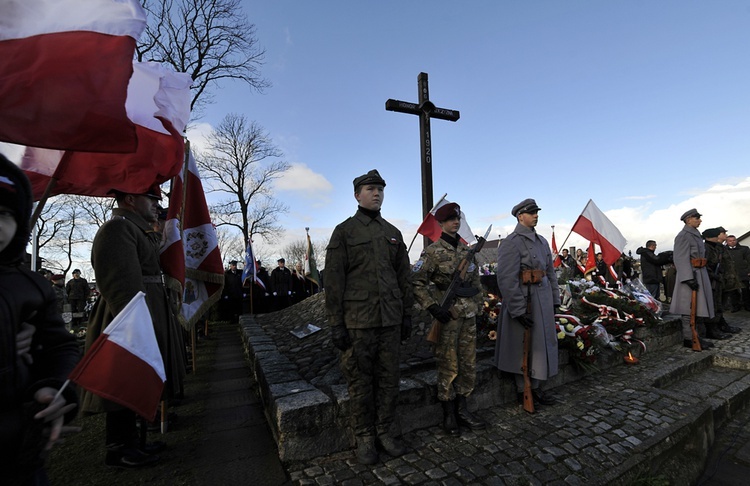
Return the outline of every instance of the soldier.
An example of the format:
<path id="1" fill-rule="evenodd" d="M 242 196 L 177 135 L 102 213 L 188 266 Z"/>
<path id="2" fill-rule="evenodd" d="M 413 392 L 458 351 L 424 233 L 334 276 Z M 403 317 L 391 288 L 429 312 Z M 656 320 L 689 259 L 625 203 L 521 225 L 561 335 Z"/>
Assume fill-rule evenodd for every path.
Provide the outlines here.
<path id="1" fill-rule="evenodd" d="M 723 298 L 727 290 L 739 288 L 739 284 L 733 262 L 724 245 L 727 237 L 726 230 L 722 227 L 706 229 L 702 234 L 706 252 L 706 267 L 711 283 L 715 318 L 705 321 L 706 337 L 710 339 L 727 339 L 733 334 L 740 331 L 739 328 L 729 325 L 724 318 Z"/>
<path id="2" fill-rule="evenodd" d="M 277 260 L 278 266 L 270 273 L 271 288 L 275 302 L 275 310 L 281 310 L 291 305 L 292 287 L 292 275 L 290 270 L 285 267 L 285 258 L 281 258 Z"/>
<path id="3" fill-rule="evenodd" d="M 437 396 L 443 407 L 443 430 L 452 435 L 459 435 L 459 425 L 475 430 L 486 428 L 486 423 L 469 412 L 466 399 L 473 391 L 476 379 L 476 317 L 483 306 L 480 277 L 474 260 L 470 261 L 466 274 L 466 281 L 471 285 L 462 287 L 450 311 L 440 306 L 444 293 L 448 288 L 459 265 L 469 251 L 468 246 L 461 241 L 458 232 L 461 222 L 461 214 L 459 204 L 449 203 L 439 208 L 434 214 L 442 230 L 441 238 L 426 248 L 415 265 L 412 279 L 415 300 L 436 319 L 442 323 L 440 336 L 435 351 L 437 370 Z"/>
<path id="4" fill-rule="evenodd" d="M 558 348 L 554 317 L 554 313 L 560 305 L 560 295 L 549 244 L 546 239 L 536 233 L 535 228 L 538 222 L 538 207 L 534 199 L 526 199 L 513 207 L 511 212 L 518 222 L 516 228 L 498 247 L 497 281 L 502 297 L 502 317 L 496 347 L 495 364 L 501 370 L 514 374 L 520 404 L 523 400 L 523 341 L 525 328 L 531 328 L 531 340 L 528 372 L 531 382 L 534 405 L 553 405 L 557 401 L 551 394 L 541 391 L 540 382 L 558 374 Z"/>
<path id="5" fill-rule="evenodd" d="M 395 412 L 399 389 L 399 342 L 408 338 L 411 333 L 411 310 L 413 299 L 411 285 L 409 281 L 410 269 L 407 252 L 400 231 L 381 217 L 380 210 L 384 197 L 385 182 L 375 169 L 353 180 L 355 198 L 359 204 L 357 212 L 334 229 L 326 253 L 326 281 L 325 306 L 334 346 L 341 351 L 341 369 L 347 380 L 350 399 L 351 424 L 357 443 L 357 459 L 362 464 L 375 464 L 378 460 L 375 441 L 391 456 L 401 456 L 407 449 L 400 439 L 395 422 Z"/>
<path id="6" fill-rule="evenodd" d="M 675 285 L 670 306 L 670 313 L 682 316 L 683 345 L 692 349 L 692 333 L 690 323 L 692 291 L 697 291 L 697 303 L 695 311 L 696 318 L 701 317 L 712 319 L 714 315 L 713 297 L 710 291 L 711 285 L 706 267 L 706 252 L 701 233 L 697 229 L 702 222 L 700 213 L 694 208 L 684 212 L 680 219 L 686 224 L 675 238 L 673 258 L 676 271 Z M 701 339 L 700 342 L 702 350 L 714 346 L 712 342 Z"/>

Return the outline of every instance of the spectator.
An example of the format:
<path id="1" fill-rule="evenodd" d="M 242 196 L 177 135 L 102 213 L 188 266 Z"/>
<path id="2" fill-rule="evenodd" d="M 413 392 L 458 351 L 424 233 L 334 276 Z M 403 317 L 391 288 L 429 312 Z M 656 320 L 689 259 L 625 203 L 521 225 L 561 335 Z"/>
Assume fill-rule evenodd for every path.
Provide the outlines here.
<path id="1" fill-rule="evenodd" d="M 729 235 L 726 240 L 727 250 L 728 254 L 734 262 L 735 271 L 740 282 L 740 289 L 739 296 L 732 298 L 731 308 L 733 313 L 743 307 L 745 311 L 750 311 L 750 248 L 739 244 L 735 235 Z"/>
<path id="2" fill-rule="evenodd" d="M 562 249 L 560 257 L 561 264 L 564 268 L 569 269 L 574 269 L 576 265 L 576 262 L 572 255 L 570 255 L 568 249 Z"/>
<path id="3" fill-rule="evenodd" d="M 81 325 L 82 320 L 86 307 L 87 301 L 91 291 L 88 283 L 85 278 L 81 277 L 81 270 L 75 269 L 72 274 L 73 278 L 68 281 L 65 287 L 69 304 L 71 305 L 71 310 L 73 314 L 73 325 L 77 327 Z"/>
<path id="4" fill-rule="evenodd" d="M 30 271 L 23 265 L 26 246 L 30 236 L 30 221 L 32 205 L 31 186 L 23 172 L 0 154 L 0 297 L 0 341 L 2 348 L 0 355 L 0 454 L 3 466 L 3 484 L 44 485 L 49 483 L 43 469 L 44 457 L 63 434 L 75 430 L 62 425 L 74 418 L 78 399 L 74 387 L 67 387 L 60 396 L 56 396 L 80 357 L 79 349 L 74 337 L 68 332 L 56 307 L 54 292 L 46 279 L 38 273 Z"/>
<path id="5" fill-rule="evenodd" d="M 640 255 L 641 273 L 641 279 L 646 288 L 653 297 L 660 300 L 660 285 L 663 279 L 662 266 L 672 262 L 672 258 L 673 252 L 663 252 L 656 255 L 655 251 L 657 247 L 657 243 L 653 240 L 648 240 L 644 247 L 639 247 L 635 252 Z"/>
<path id="6" fill-rule="evenodd" d="M 223 312 L 223 318 L 232 322 L 238 322 L 239 317 L 242 313 L 243 288 L 242 273 L 237 268 L 237 260 L 230 260 L 229 267 L 224 274 L 224 286 L 222 294 Z"/>
<path id="7" fill-rule="evenodd" d="M 325 261 L 326 277 L 325 306 L 333 344 L 340 352 L 340 366 L 348 384 L 351 424 L 357 444 L 357 460 L 362 464 L 375 464 L 379 459 L 375 441 L 391 456 L 402 456 L 406 451 L 396 424 L 396 409 L 400 380 L 399 357 L 400 342 L 411 334 L 411 312 L 413 297 L 409 277 L 411 270 L 405 245 L 400 231 L 381 217 L 380 211 L 384 196 L 385 182 L 375 169 L 353 180 L 355 198 L 358 203 L 357 213 L 334 228 L 327 248 Z"/>
<path id="8" fill-rule="evenodd" d="M 275 302 L 275 310 L 281 310 L 291 305 L 292 287 L 293 283 L 291 271 L 285 267 L 285 258 L 281 258 L 277 260 L 278 266 L 271 273 L 270 277 L 271 283 L 271 287 Z"/>

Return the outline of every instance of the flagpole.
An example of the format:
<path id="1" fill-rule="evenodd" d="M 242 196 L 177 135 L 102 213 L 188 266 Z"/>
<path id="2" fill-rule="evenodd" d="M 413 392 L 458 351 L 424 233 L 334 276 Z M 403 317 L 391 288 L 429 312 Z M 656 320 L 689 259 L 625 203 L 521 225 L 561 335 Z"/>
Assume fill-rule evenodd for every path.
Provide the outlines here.
<path id="1" fill-rule="evenodd" d="M 443 195 L 438 201 L 432 208 L 428 214 L 433 212 L 440 203 L 441 202 L 446 198 L 447 194 L 447 192 L 443 194 Z M 419 234 L 418 230 L 417 232 L 414 236 L 410 243 L 410 244 L 407 249 L 407 256 L 414 242 Z M 426 217 L 427 215 L 423 216 Z M 420 225 L 421 227 L 421 222 Z"/>

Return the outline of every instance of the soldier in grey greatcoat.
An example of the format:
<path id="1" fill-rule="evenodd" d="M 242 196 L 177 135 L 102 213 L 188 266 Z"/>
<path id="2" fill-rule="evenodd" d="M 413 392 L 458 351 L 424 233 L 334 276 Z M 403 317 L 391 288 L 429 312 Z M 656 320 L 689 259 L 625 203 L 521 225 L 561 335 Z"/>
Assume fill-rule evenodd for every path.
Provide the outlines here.
<path id="1" fill-rule="evenodd" d="M 325 264 L 325 306 L 334 346 L 340 350 L 341 369 L 348 383 L 351 423 L 357 442 L 357 460 L 363 464 L 374 464 L 379 460 L 375 441 L 391 456 L 400 456 L 407 450 L 399 438 L 395 420 L 395 413 L 399 390 L 399 343 L 411 334 L 411 309 L 413 302 L 408 255 L 400 231 L 381 217 L 380 210 L 383 201 L 385 182 L 375 169 L 353 180 L 355 197 L 359 204 L 357 212 L 334 229 L 327 248 Z"/>
<path id="2" fill-rule="evenodd" d="M 465 282 L 470 285 L 463 284 L 449 310 L 440 306 L 444 293 L 448 288 L 459 265 L 470 251 L 467 245 L 461 241 L 458 231 L 461 223 L 461 212 L 458 203 L 449 203 L 439 208 L 435 213 L 435 218 L 440 224 L 442 231 L 440 239 L 428 246 L 415 264 L 412 276 L 415 300 L 442 324 L 439 339 L 435 349 L 437 372 L 437 397 L 443 408 L 443 429 L 451 435 L 459 435 L 459 425 L 475 430 L 486 428 L 486 423 L 469 412 L 466 399 L 474 389 L 476 378 L 476 316 L 481 312 L 483 301 L 482 289 L 476 262 L 472 259 L 467 268 Z"/>
<path id="3" fill-rule="evenodd" d="M 557 401 L 550 393 L 543 392 L 540 388 L 541 383 L 558 373 L 558 345 L 554 317 L 555 309 L 559 307 L 561 300 L 550 248 L 545 238 L 535 232 L 539 208 L 534 199 L 526 199 L 512 208 L 511 214 L 519 220 L 516 229 L 498 245 L 498 253 L 496 275 L 502 299 L 502 311 L 495 351 L 495 365 L 501 370 L 514 374 L 520 403 L 524 386 L 523 373 L 523 342 L 525 327 L 531 327 L 531 337 L 529 374 L 535 404 L 552 405 Z M 536 270 L 540 276 L 539 283 L 524 284 L 520 276 L 523 270 Z"/>
<path id="4" fill-rule="evenodd" d="M 685 224 L 683 228 L 675 237 L 673 258 L 676 271 L 675 285 L 670 306 L 670 314 L 682 315 L 682 323 L 683 343 L 685 347 L 692 347 L 692 334 L 690 322 L 692 290 L 697 290 L 696 316 L 710 319 L 714 317 L 713 297 L 711 290 L 711 284 L 705 264 L 706 252 L 701 233 L 697 229 L 701 223 L 701 214 L 694 208 L 685 212 L 680 218 Z M 713 347 L 713 343 L 701 339 L 701 348 Z"/>
<path id="5" fill-rule="evenodd" d="M 161 198 L 161 192 L 157 184 L 143 194 L 115 193 L 118 207 L 113 210 L 111 219 L 101 226 L 94 239 L 92 247 L 91 261 L 101 295 L 92 314 L 87 332 L 86 346 L 87 351 L 103 330 L 140 290 L 144 292 L 167 375 L 165 393 L 169 396 L 179 391 L 186 370 L 185 351 L 181 328 L 175 319 L 171 318 L 165 291 L 162 281 L 159 254 L 161 236 L 154 228 L 158 213 L 158 202 Z M 88 392 L 84 392 L 82 411 L 90 413 L 107 412 L 105 429 L 107 450 L 105 461 L 107 465 L 126 468 L 146 466 L 157 461 L 159 457 L 143 446 L 138 439 L 135 412 Z"/>

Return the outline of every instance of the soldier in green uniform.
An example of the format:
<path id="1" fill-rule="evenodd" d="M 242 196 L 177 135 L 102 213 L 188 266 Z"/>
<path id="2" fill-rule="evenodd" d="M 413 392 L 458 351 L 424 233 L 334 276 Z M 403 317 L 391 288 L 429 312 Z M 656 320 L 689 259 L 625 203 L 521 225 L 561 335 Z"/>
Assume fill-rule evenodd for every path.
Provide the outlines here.
<path id="1" fill-rule="evenodd" d="M 466 399 L 473 391 L 476 379 L 476 318 L 483 304 L 480 280 L 475 261 L 471 261 L 466 272 L 465 284 L 458 290 L 456 299 L 449 311 L 440 306 L 444 293 L 448 288 L 459 265 L 469 251 L 468 246 L 461 241 L 458 232 L 461 221 L 461 212 L 458 203 L 449 203 L 439 208 L 434 215 L 443 230 L 440 239 L 427 247 L 422 253 L 414 268 L 412 278 L 415 300 L 436 319 L 442 323 L 440 336 L 435 351 L 437 370 L 437 396 L 443 407 L 443 429 L 451 435 L 459 435 L 459 424 L 473 430 L 486 428 L 486 423 L 469 412 Z"/>
<path id="2" fill-rule="evenodd" d="M 375 169 L 353 180 L 355 197 L 359 204 L 356 214 L 334 228 L 326 253 L 325 268 L 325 305 L 333 343 L 341 352 L 341 369 L 347 380 L 350 400 L 351 423 L 357 442 L 357 460 L 363 464 L 375 464 L 378 460 L 375 441 L 391 456 L 401 456 L 406 450 L 398 435 L 395 424 L 395 412 L 399 389 L 399 344 L 411 334 L 411 310 L 413 298 L 409 277 L 410 267 L 406 248 L 400 231 L 381 217 L 380 210 L 384 197 L 385 182 Z"/>

